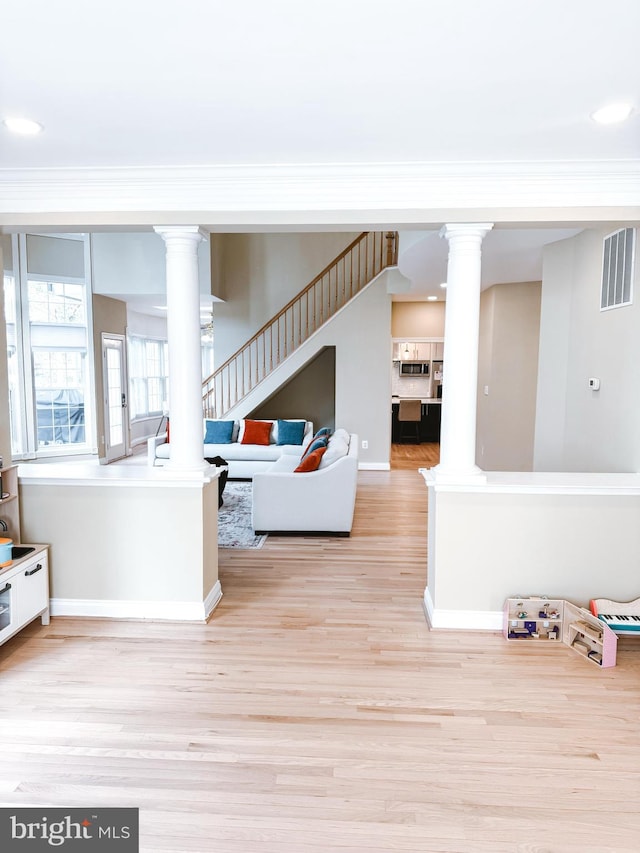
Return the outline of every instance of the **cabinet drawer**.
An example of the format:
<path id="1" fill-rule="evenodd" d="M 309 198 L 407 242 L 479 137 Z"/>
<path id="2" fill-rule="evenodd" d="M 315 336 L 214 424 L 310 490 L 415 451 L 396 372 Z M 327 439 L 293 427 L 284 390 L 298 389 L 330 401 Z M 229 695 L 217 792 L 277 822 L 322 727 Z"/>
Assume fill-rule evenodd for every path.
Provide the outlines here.
<path id="1" fill-rule="evenodd" d="M 48 560 L 46 554 L 41 554 L 32 561 L 21 566 L 19 575 L 15 579 L 17 583 L 17 622 L 21 625 L 25 625 L 49 606 Z"/>

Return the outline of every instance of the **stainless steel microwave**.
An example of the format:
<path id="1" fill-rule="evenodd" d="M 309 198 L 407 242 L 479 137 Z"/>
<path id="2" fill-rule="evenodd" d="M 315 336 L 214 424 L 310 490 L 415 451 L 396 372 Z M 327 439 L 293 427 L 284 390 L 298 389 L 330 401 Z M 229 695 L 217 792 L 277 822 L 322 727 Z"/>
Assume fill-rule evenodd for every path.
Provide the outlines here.
<path id="1" fill-rule="evenodd" d="M 416 375 L 426 376 L 430 376 L 430 362 L 404 361 L 400 362 L 399 371 L 400 376 L 418 376 Z"/>

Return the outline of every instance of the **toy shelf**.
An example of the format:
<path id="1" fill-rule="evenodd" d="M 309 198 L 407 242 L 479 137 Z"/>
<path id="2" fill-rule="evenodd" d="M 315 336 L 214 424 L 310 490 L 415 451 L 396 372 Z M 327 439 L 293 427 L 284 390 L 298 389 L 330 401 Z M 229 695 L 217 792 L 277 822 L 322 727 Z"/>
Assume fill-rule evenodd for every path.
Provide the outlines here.
<path id="1" fill-rule="evenodd" d="M 606 624 L 586 610 L 563 599 L 552 599 L 542 596 L 518 596 L 507 599 L 504 606 L 503 633 L 507 641 L 518 640 L 527 642 L 558 640 L 592 663 L 604 668 L 616 665 L 617 636 Z"/>

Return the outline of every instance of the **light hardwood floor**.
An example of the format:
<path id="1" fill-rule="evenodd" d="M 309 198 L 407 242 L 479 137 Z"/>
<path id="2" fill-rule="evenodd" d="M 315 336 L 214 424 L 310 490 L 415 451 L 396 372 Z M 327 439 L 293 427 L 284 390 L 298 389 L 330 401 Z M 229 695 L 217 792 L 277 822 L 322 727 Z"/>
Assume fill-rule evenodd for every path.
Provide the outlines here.
<path id="1" fill-rule="evenodd" d="M 213 853 L 436 853 L 637 853 L 640 835 L 640 640 L 621 640 L 618 667 L 602 671 L 561 645 L 508 643 L 494 633 L 428 632 L 421 605 L 425 581 L 427 492 L 415 467 L 401 468 L 386 472 L 360 472 L 354 532 L 350 539 L 270 537 L 260 551 L 225 550 L 219 554 L 223 599 L 207 626 L 53 618 L 50 626 L 33 625 L 0 649 L 0 800 L 2 805 L 140 806 L 142 850 Z"/>

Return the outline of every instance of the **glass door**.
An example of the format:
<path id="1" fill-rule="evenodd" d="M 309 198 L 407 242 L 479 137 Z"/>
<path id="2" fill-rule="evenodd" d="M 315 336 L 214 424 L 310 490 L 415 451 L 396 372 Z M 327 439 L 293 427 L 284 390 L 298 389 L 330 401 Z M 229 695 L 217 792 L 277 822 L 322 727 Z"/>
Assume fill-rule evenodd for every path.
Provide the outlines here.
<path id="1" fill-rule="evenodd" d="M 110 462 L 125 456 L 127 451 L 127 433 L 128 425 L 126 420 L 127 408 L 125 361 L 124 354 L 124 337 L 119 335 L 102 334 L 103 365 L 104 415 L 105 461 Z"/>

